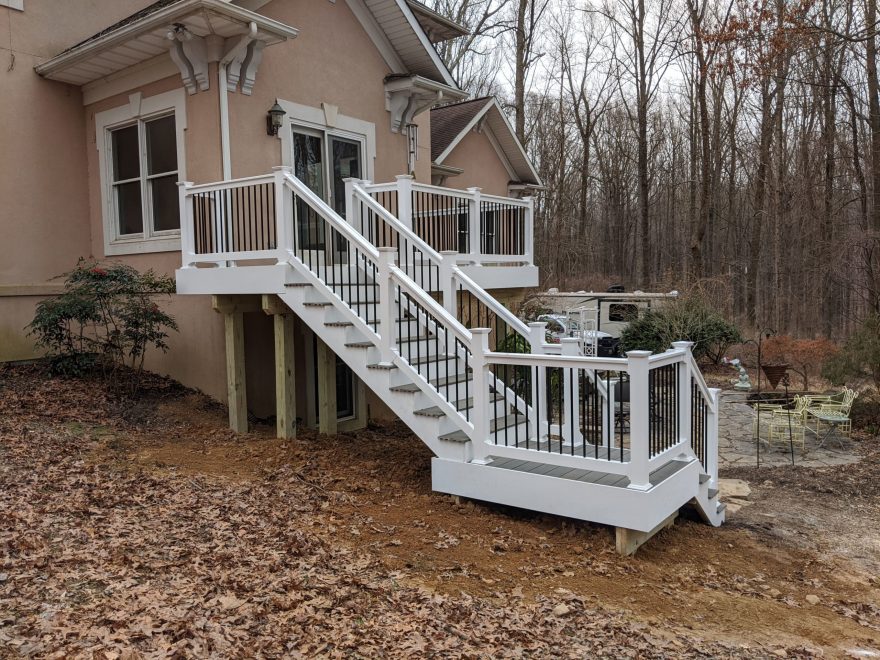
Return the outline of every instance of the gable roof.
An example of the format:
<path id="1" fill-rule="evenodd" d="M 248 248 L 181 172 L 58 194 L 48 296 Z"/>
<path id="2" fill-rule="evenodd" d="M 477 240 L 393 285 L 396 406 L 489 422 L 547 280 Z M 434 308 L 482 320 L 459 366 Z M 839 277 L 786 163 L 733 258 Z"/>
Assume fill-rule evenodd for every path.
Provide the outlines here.
<path id="1" fill-rule="evenodd" d="M 515 176 L 518 182 L 538 186 L 543 185 L 530 159 L 523 148 L 507 118 L 494 97 L 483 97 L 431 109 L 431 150 L 432 162 L 440 166 L 461 141 L 472 129 L 481 126 L 505 163 Z"/>

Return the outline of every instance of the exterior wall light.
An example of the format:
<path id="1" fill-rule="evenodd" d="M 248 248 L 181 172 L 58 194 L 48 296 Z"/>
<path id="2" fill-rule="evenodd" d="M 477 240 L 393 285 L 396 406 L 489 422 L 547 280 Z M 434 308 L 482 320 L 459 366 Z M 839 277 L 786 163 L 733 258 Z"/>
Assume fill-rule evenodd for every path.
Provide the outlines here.
<path id="1" fill-rule="evenodd" d="M 283 123 L 283 118 L 287 112 L 276 102 L 268 111 L 267 116 L 267 135 L 272 136 L 276 136 Z"/>

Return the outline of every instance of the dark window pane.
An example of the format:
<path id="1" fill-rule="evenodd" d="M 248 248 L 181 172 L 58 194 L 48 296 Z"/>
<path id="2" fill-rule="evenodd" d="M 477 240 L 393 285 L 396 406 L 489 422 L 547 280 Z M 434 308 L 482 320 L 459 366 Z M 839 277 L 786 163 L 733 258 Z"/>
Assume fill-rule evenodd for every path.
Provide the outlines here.
<path id="1" fill-rule="evenodd" d="M 176 171 L 177 165 L 175 119 L 173 115 L 145 122 L 148 163 L 148 174 L 155 174 Z"/>
<path id="2" fill-rule="evenodd" d="M 341 215 L 345 215 L 345 178 L 361 178 L 360 157 L 360 142 L 334 137 L 331 141 L 333 173 L 334 210 Z"/>
<path id="3" fill-rule="evenodd" d="M 150 180 L 153 215 L 153 226 L 155 231 L 166 231 L 180 228 L 178 188 L 176 184 L 177 175 L 165 176 Z"/>
<path id="4" fill-rule="evenodd" d="M 325 196 L 323 174 L 322 139 L 315 136 L 294 132 L 294 175 L 299 179 L 317 195 L 323 199 Z"/>
<path id="5" fill-rule="evenodd" d="M 112 131 L 113 177 L 114 181 L 126 180 L 139 177 L 140 173 L 138 133 L 138 129 L 136 125 Z"/>
<path id="6" fill-rule="evenodd" d="M 141 187 L 140 182 L 131 182 L 115 186 L 119 231 L 119 235 L 140 234 L 143 230 L 143 224 L 141 198 Z"/>
<path id="7" fill-rule="evenodd" d="M 632 322 L 638 318 L 638 306 L 631 304 L 611 304 L 609 308 L 609 322 Z"/>

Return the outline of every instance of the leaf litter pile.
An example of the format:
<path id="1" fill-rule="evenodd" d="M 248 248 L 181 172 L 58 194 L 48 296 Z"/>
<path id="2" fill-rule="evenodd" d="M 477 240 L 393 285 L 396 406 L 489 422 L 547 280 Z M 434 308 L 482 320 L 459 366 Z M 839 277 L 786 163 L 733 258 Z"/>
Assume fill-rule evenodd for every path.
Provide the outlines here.
<path id="1" fill-rule="evenodd" d="M 115 658 L 164 657 L 641 657 L 812 657 L 815 653 L 880 645 L 880 611 L 869 590 L 835 581 L 838 571 L 795 549 L 764 548 L 749 530 L 730 525 L 718 531 L 688 520 L 656 538 L 633 559 L 616 557 L 608 528 L 453 499 L 430 492 L 429 455 L 419 442 L 397 424 L 330 438 L 305 431 L 294 441 L 274 440 L 270 426 L 259 426 L 245 437 L 224 429 L 225 410 L 203 396 L 156 377 L 137 401 L 119 399 L 97 382 L 48 378 L 38 366 L 0 366 L 0 656 Z M 823 605 L 812 607 L 803 601 L 805 592 L 818 593 Z M 743 547 L 742 557 L 724 559 L 724 550 Z"/>

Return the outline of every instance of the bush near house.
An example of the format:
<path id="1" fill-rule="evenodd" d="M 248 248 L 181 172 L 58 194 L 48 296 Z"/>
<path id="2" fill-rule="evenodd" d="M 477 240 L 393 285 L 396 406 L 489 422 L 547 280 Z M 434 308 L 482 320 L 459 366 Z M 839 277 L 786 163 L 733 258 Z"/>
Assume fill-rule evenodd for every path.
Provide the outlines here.
<path id="1" fill-rule="evenodd" d="M 847 340 L 842 349 L 835 357 L 828 361 L 823 370 L 823 375 L 835 385 L 841 385 L 849 378 L 855 378 L 869 376 L 873 380 L 875 387 L 880 388 L 880 315 L 874 314 L 865 319 L 857 331 Z"/>
<path id="2" fill-rule="evenodd" d="M 654 353 L 659 353 L 668 349 L 673 341 L 690 341 L 694 343 L 693 351 L 696 359 L 707 358 L 717 364 L 729 347 L 743 340 L 738 328 L 727 320 L 706 301 L 701 296 L 689 296 L 668 303 L 659 308 L 649 311 L 631 323 L 621 334 L 620 347 L 622 351 L 639 350 L 649 350 Z"/>
<path id="3" fill-rule="evenodd" d="M 156 302 L 157 296 L 166 296 L 176 291 L 173 278 L 158 275 L 151 270 L 142 273 L 124 264 L 80 259 L 75 268 L 65 275 L 65 289 L 63 293 L 38 303 L 34 320 L 28 325 L 29 335 L 36 337 L 36 346 L 48 349 L 52 373 L 63 375 L 80 375 L 96 370 L 117 386 L 125 385 L 133 392 L 138 389 L 147 350 L 153 347 L 166 352 L 168 331 L 178 329 L 174 318 L 162 310 Z"/>
<path id="4" fill-rule="evenodd" d="M 786 335 L 776 335 L 763 341 L 762 364 L 787 363 L 790 369 L 801 377 L 803 390 L 810 390 L 810 379 L 820 374 L 825 364 L 839 352 L 838 346 L 828 338 L 805 339 L 799 339 Z"/>

